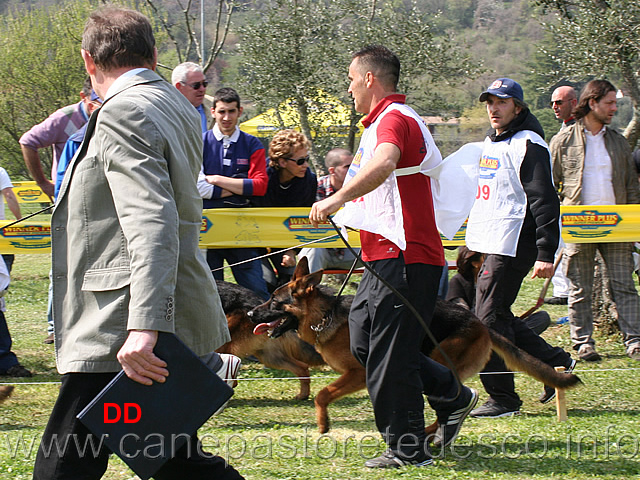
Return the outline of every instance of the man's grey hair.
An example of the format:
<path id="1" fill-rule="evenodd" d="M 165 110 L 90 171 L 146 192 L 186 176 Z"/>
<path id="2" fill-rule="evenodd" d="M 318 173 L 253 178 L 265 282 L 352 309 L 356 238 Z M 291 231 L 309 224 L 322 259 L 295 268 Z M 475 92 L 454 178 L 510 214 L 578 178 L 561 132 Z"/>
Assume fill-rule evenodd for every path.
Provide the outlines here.
<path id="1" fill-rule="evenodd" d="M 182 83 L 186 82 L 187 77 L 188 73 L 193 72 L 204 73 L 202 67 L 196 63 L 190 62 L 184 62 L 175 67 L 172 73 L 171 81 L 174 86 L 178 82 Z"/>

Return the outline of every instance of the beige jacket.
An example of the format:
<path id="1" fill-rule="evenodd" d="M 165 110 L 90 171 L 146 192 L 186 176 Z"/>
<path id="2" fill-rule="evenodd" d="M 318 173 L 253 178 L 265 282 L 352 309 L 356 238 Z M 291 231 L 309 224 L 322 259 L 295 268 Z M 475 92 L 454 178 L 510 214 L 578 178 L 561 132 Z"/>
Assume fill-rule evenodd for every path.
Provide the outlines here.
<path id="1" fill-rule="evenodd" d="M 91 118 L 83 144 L 67 170 L 51 221 L 52 239 L 55 339 L 58 371 L 63 372 L 115 372 L 121 369 L 116 357 L 131 328 L 174 332 L 200 356 L 229 341 L 229 332 L 212 276 L 198 249 L 202 203 L 196 188 L 196 180 L 202 160 L 202 145 L 200 117 L 191 104 L 172 86 L 149 69 L 128 78 Z"/>
<path id="2" fill-rule="evenodd" d="M 549 145 L 552 158 L 554 182 L 559 191 L 561 205 L 582 205 L 582 179 L 584 167 L 585 147 L 586 143 L 584 131 L 584 125 L 580 120 L 575 123 L 559 131 L 551 140 Z M 635 204 L 640 203 L 640 191 L 637 174 L 632 158 L 630 147 L 624 136 L 607 127 L 604 137 L 606 148 L 612 162 L 612 183 L 615 194 L 616 204 Z"/>

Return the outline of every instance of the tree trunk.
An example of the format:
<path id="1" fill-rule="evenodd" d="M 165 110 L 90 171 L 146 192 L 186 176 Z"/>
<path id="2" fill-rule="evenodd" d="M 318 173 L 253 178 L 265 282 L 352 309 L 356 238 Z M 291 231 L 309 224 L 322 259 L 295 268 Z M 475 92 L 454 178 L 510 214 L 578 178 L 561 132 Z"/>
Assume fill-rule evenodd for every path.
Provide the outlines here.
<path id="1" fill-rule="evenodd" d="M 309 152 L 310 160 L 314 171 L 318 177 L 326 174 L 324 163 L 317 151 L 313 138 L 309 121 L 309 116 L 306 102 L 303 96 L 299 95 L 296 99 L 297 108 L 300 119 L 300 123 L 302 132 L 308 139 L 311 144 L 311 148 Z"/>
<path id="2" fill-rule="evenodd" d="M 592 309 L 594 321 L 594 327 L 606 335 L 610 335 L 620 332 L 617 320 L 617 312 L 610 291 L 610 280 L 608 272 L 603 259 L 599 252 L 597 252 L 595 262 L 594 279 L 592 297 Z"/>
<path id="3" fill-rule="evenodd" d="M 640 137 L 640 88 L 635 71 L 635 63 L 632 68 L 627 61 L 626 62 L 621 62 L 621 69 L 623 80 L 623 84 L 628 91 L 632 101 L 633 111 L 633 115 L 631 120 L 625 129 L 624 134 L 632 150 L 634 149 Z"/>

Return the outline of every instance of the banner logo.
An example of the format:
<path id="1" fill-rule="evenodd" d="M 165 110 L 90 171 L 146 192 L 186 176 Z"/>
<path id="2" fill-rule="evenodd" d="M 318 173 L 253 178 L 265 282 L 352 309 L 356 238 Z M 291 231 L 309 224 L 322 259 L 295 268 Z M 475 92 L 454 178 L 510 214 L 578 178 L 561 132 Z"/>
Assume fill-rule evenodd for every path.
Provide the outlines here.
<path id="1" fill-rule="evenodd" d="M 563 227 L 567 229 L 568 234 L 577 238 L 591 238 L 606 237 L 612 233 L 612 228 L 618 225 L 622 219 L 618 213 L 612 212 L 603 213 L 596 210 L 585 210 L 578 213 L 569 213 L 561 215 Z"/>

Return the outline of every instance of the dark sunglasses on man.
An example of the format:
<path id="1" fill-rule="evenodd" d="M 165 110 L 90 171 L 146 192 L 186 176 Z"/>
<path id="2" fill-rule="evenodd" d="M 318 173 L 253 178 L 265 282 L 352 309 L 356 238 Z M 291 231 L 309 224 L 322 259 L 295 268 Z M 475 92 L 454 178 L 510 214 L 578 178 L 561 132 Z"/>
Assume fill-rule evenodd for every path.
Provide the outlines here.
<path id="1" fill-rule="evenodd" d="M 289 158 L 285 158 L 283 159 L 295 162 L 296 162 L 296 164 L 300 166 L 309 161 L 310 158 L 308 154 L 307 156 L 297 159 Z"/>
<path id="2" fill-rule="evenodd" d="M 565 102 L 562 100 L 552 100 L 549 105 L 551 107 L 555 106 L 554 105 L 560 106 Z"/>
<path id="3" fill-rule="evenodd" d="M 190 87 L 195 90 L 198 90 L 202 86 L 206 88 L 208 86 L 208 82 L 206 81 L 202 81 L 200 82 L 196 82 L 191 84 L 184 82 L 180 82 Z"/>

